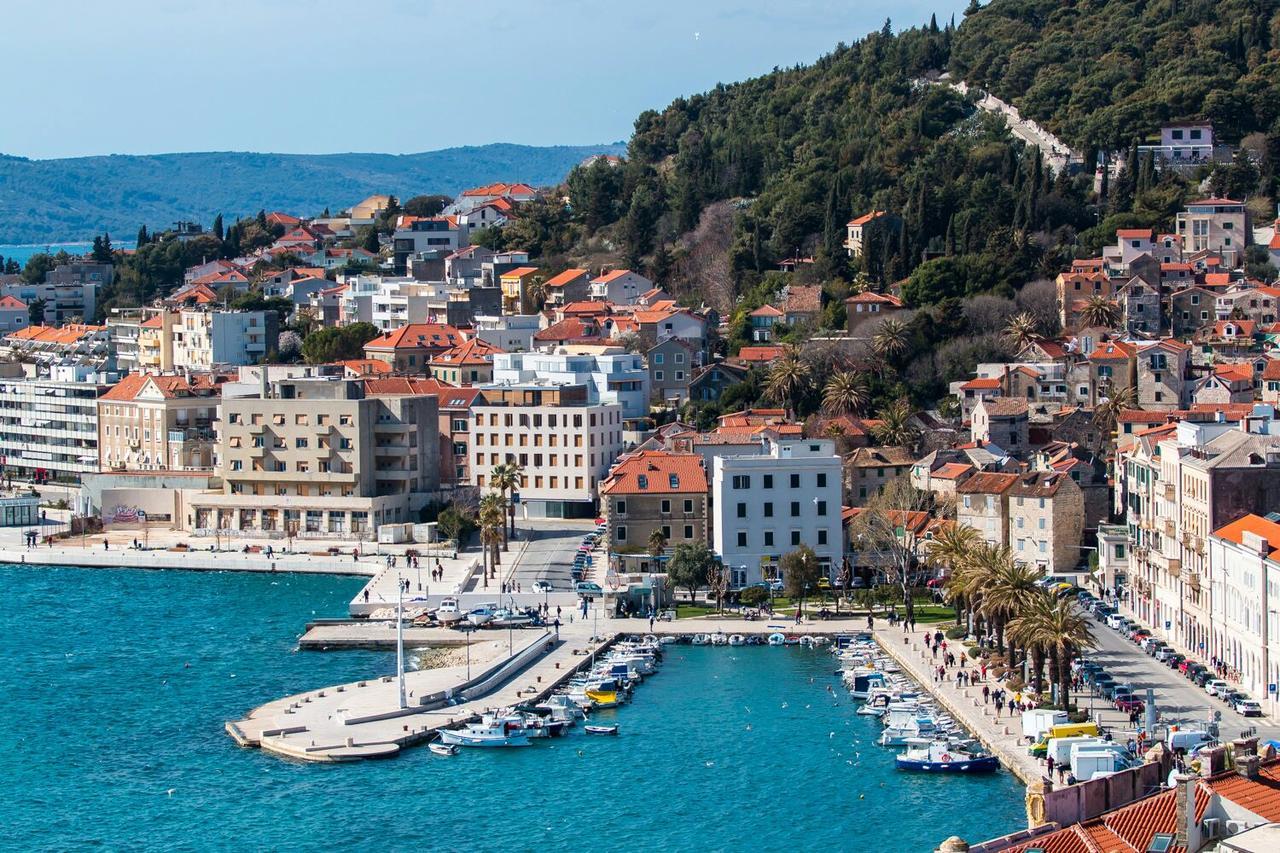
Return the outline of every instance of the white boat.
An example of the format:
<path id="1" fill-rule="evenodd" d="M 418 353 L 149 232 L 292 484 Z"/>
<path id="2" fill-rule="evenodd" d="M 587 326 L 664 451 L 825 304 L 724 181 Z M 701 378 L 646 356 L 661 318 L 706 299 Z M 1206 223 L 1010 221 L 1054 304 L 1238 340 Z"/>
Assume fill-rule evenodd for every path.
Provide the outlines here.
<path id="1" fill-rule="evenodd" d="M 435 612 L 435 619 L 442 624 L 450 624 L 462 620 L 465 615 L 458 605 L 457 599 L 449 597 L 443 599 L 440 605 Z"/>
<path id="2" fill-rule="evenodd" d="M 809 635 L 805 635 L 800 638 L 799 642 L 801 646 L 810 647 L 815 646 L 815 638 Z"/>
<path id="3" fill-rule="evenodd" d="M 746 642 L 744 635 L 738 634 L 734 634 L 729 637 L 728 642 L 729 646 L 743 646 Z"/>
<path id="4" fill-rule="evenodd" d="M 490 623 L 493 619 L 498 609 L 495 605 L 485 604 L 472 610 L 465 615 L 468 622 L 477 627 L 481 627 Z"/>
<path id="5" fill-rule="evenodd" d="M 590 725 L 584 726 L 584 730 L 587 734 L 600 735 L 618 735 L 618 725 L 613 724 L 611 725 Z"/>
<path id="6" fill-rule="evenodd" d="M 768 635 L 767 644 L 771 646 L 782 646 L 785 642 L 785 636 L 780 633 L 775 633 Z"/>
<path id="7" fill-rule="evenodd" d="M 711 640 L 709 635 L 700 633 L 693 636 L 691 641 L 693 645 L 705 645 L 710 644 Z"/>
<path id="8" fill-rule="evenodd" d="M 660 638 L 659 643 L 661 645 L 665 645 L 672 644 L 677 642 L 677 637 L 670 635 L 665 635 Z"/>
<path id="9" fill-rule="evenodd" d="M 530 739 L 524 729 L 502 722 L 470 723 L 459 729 L 443 729 L 439 731 L 440 741 L 447 745 L 471 747 L 513 747 L 530 745 Z"/>
<path id="10" fill-rule="evenodd" d="M 451 744 L 434 742 L 427 745 L 432 753 L 444 756 L 452 756 L 457 754 L 459 750 L 458 746 Z"/>
<path id="11" fill-rule="evenodd" d="M 729 645 L 729 639 L 727 635 L 722 632 L 717 632 L 711 636 L 710 641 L 713 646 Z"/>
<path id="12" fill-rule="evenodd" d="M 514 628 L 525 627 L 532 623 L 532 618 L 526 614 L 506 609 L 502 609 L 493 613 L 492 617 L 488 624 L 493 627 Z"/>

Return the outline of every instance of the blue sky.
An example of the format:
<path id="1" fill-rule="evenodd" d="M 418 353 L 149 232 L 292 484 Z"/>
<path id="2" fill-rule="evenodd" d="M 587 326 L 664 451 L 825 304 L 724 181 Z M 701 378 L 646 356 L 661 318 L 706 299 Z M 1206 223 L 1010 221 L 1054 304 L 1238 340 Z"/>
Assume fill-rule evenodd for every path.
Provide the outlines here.
<path id="1" fill-rule="evenodd" d="M 626 139 L 636 114 L 684 95 L 795 63 L 812 61 L 841 40 L 853 41 L 892 17 L 895 29 L 960 14 L 968 0 L 742 0 L 651 0 L 642 3 L 444 0 L 225 0 L 211 4 L 172 0 L 48 0 L 15 4 L 4 13 L 6 65 L 11 69 L 0 152 L 36 158 L 218 150 L 296 152 L 379 151 L 402 153 L 498 141 L 543 145 L 596 143 Z"/>

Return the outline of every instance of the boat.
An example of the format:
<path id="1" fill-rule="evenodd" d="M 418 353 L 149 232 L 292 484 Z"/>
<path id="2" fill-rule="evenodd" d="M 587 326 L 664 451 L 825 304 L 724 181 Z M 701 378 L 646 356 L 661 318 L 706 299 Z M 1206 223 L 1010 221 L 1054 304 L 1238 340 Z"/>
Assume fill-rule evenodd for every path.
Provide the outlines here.
<path id="1" fill-rule="evenodd" d="M 731 646 L 740 646 L 745 645 L 746 641 L 745 635 L 737 634 L 729 636 L 728 643 Z"/>
<path id="2" fill-rule="evenodd" d="M 917 746 L 909 748 L 903 753 L 895 756 L 897 769 L 922 772 L 961 773 L 971 773 L 992 772 L 999 769 L 998 759 L 993 755 L 977 751 L 966 751 L 946 741 L 934 741 L 926 746 Z"/>
<path id="3" fill-rule="evenodd" d="M 728 636 L 722 632 L 717 632 L 711 636 L 710 639 L 711 644 L 717 646 L 727 645 L 729 642 Z"/>
<path id="4" fill-rule="evenodd" d="M 496 605 L 486 604 L 472 610 L 466 614 L 466 620 L 476 627 L 482 627 L 488 624 L 492 621 L 497 610 Z"/>
<path id="5" fill-rule="evenodd" d="M 707 645 L 711 643 L 711 639 L 709 635 L 700 633 L 694 635 L 691 641 L 693 645 Z"/>
<path id="6" fill-rule="evenodd" d="M 769 646 L 780 646 L 784 645 L 785 637 L 782 633 L 774 633 L 769 635 L 767 642 Z"/>
<path id="7" fill-rule="evenodd" d="M 463 619 L 465 615 L 458 605 L 457 599 L 449 597 L 442 599 L 441 603 L 435 612 L 435 620 L 443 624 L 451 624 L 459 621 Z"/>
<path id="8" fill-rule="evenodd" d="M 513 747 L 530 745 L 529 736 L 524 729 L 507 722 L 489 721 L 477 723 L 470 723 L 459 729 L 440 729 L 439 734 L 440 740 L 446 745 L 474 747 Z"/>
<path id="9" fill-rule="evenodd" d="M 584 730 L 587 734 L 600 735 L 618 735 L 618 724 L 610 725 L 585 725 Z"/>
<path id="10" fill-rule="evenodd" d="M 815 637 L 808 635 L 800 637 L 799 644 L 805 647 L 811 647 L 815 645 Z"/>
<path id="11" fill-rule="evenodd" d="M 659 643 L 660 645 L 664 645 L 673 644 L 677 642 L 677 637 L 670 635 L 665 635 L 660 638 Z"/>
<path id="12" fill-rule="evenodd" d="M 869 668 L 860 668 L 845 673 L 844 680 L 849 687 L 851 696 L 856 699 L 867 699 L 873 689 L 886 687 L 888 683 L 885 673 L 877 669 Z"/>
<path id="13" fill-rule="evenodd" d="M 443 756 L 449 756 L 458 755 L 459 749 L 457 745 L 436 742 L 428 744 L 428 747 L 432 753 Z"/>
<path id="14" fill-rule="evenodd" d="M 519 628 L 529 626 L 533 621 L 531 617 L 521 612 L 505 609 L 501 609 L 494 612 L 488 624 L 492 627 L 511 628 Z"/>
<path id="15" fill-rule="evenodd" d="M 584 696 L 592 702 L 594 707 L 599 708 L 613 708 L 620 704 L 619 693 L 615 690 L 605 690 L 589 689 L 584 692 Z"/>

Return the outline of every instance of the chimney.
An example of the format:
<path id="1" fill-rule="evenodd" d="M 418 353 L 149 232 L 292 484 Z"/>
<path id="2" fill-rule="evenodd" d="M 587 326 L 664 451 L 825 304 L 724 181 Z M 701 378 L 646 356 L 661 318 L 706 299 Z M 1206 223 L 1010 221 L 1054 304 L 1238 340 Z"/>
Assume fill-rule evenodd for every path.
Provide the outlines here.
<path id="1" fill-rule="evenodd" d="M 1175 832 L 1177 844 L 1190 851 L 1200 850 L 1200 829 L 1196 819 L 1195 794 L 1198 778 L 1179 774 L 1174 781 L 1177 786 L 1175 795 L 1176 809 L 1176 823 Z"/>
<path id="2" fill-rule="evenodd" d="M 1236 758 L 1236 771 L 1242 777 L 1251 780 L 1257 780 L 1259 775 L 1261 760 L 1257 755 L 1250 755 Z"/>

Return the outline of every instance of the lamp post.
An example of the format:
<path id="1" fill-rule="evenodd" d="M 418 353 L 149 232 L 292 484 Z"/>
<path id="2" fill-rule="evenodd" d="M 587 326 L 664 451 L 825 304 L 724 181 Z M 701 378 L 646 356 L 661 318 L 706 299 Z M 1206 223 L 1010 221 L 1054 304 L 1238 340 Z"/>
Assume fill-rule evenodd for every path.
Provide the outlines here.
<path id="1" fill-rule="evenodd" d="M 404 658 L 403 631 L 403 584 L 400 572 L 397 572 L 397 665 L 399 708 L 403 709 L 407 708 L 405 685 Z"/>

